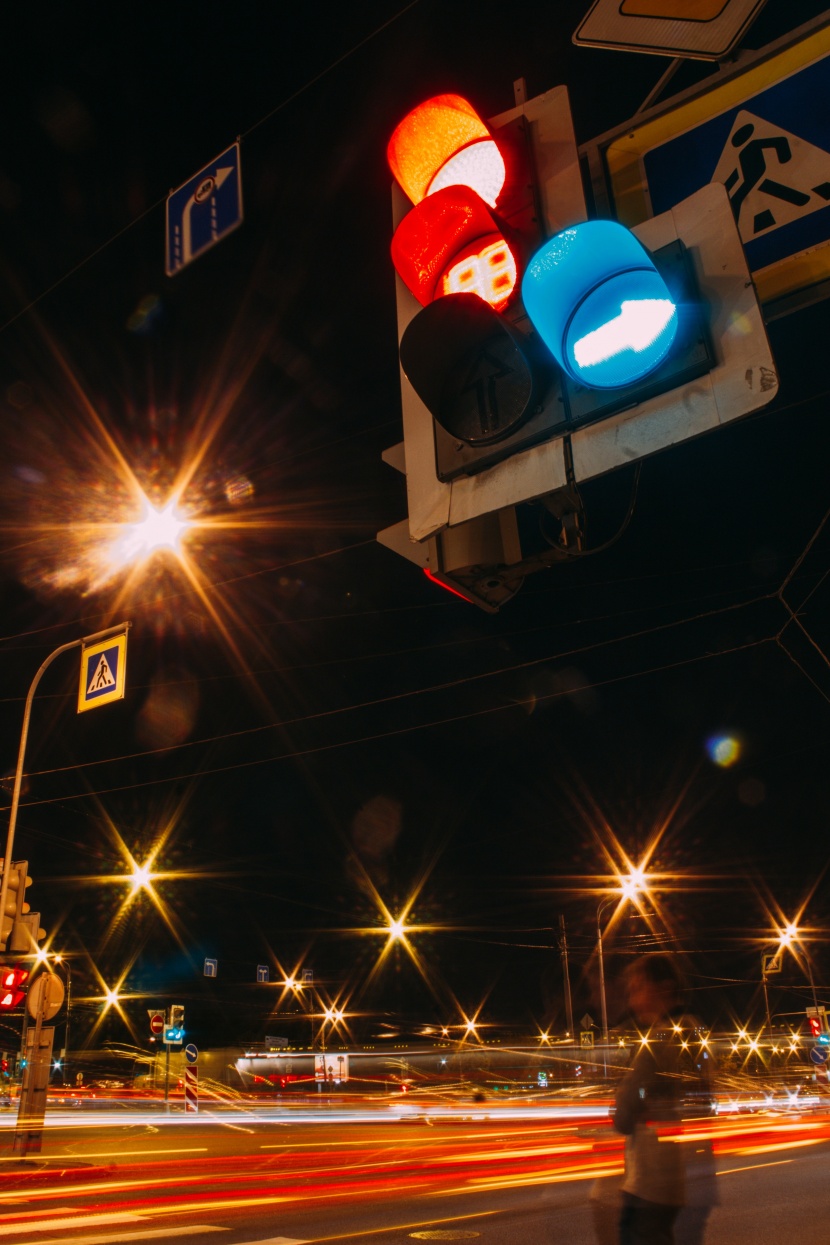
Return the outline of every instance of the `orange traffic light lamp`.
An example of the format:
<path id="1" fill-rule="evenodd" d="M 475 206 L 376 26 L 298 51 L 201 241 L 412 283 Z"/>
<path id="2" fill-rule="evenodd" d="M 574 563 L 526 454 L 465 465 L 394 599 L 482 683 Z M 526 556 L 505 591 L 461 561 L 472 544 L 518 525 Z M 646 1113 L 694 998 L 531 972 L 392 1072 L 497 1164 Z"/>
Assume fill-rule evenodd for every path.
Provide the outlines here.
<path id="1" fill-rule="evenodd" d="M 18 965 L 10 967 L 5 967 L 0 970 L 0 1010 L 9 1010 L 19 1007 L 24 1001 L 26 994 L 25 987 L 30 975 L 29 970 Z"/>
<path id="2" fill-rule="evenodd" d="M 397 126 L 388 144 L 387 155 L 390 168 L 403 191 L 414 204 L 448 186 L 466 185 L 491 207 L 495 206 L 504 185 L 506 174 L 504 159 L 488 128 L 468 102 L 458 95 L 444 94 L 424 101 L 411 111 Z"/>

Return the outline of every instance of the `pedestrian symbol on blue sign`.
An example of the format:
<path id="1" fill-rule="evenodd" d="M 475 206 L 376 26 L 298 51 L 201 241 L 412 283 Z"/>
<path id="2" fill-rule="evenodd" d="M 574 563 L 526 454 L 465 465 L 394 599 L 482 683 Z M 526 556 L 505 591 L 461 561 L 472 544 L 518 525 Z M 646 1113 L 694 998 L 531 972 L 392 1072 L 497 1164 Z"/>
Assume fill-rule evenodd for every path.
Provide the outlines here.
<path id="1" fill-rule="evenodd" d="M 747 242 L 762 233 L 789 223 L 824 207 L 830 202 L 830 153 L 746 110 L 740 110 L 734 119 L 731 132 L 714 172 L 712 180 L 725 184 L 743 242 Z"/>
<path id="2" fill-rule="evenodd" d="M 166 206 L 166 274 L 171 277 L 242 223 L 243 215 L 239 142 L 237 142 L 177 189 L 170 192 Z"/>
<path id="3" fill-rule="evenodd" d="M 126 628 L 123 633 L 93 644 L 83 646 L 81 652 L 81 663 L 77 709 L 79 713 L 124 697 L 125 688 L 127 633 Z"/>

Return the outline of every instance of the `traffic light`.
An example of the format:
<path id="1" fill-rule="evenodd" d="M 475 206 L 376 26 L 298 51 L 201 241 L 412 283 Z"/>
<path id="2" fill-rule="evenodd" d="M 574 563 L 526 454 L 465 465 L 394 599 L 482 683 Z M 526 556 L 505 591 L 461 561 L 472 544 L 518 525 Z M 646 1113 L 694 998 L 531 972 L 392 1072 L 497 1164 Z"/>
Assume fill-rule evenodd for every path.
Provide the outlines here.
<path id="1" fill-rule="evenodd" d="M 516 324 L 525 320 L 518 283 L 527 262 L 543 240 L 528 122 L 521 115 L 492 135 L 468 102 L 455 95 L 442 95 L 419 104 L 397 127 L 388 146 L 388 161 L 395 178 L 414 205 L 398 224 L 391 245 L 392 260 L 401 280 L 423 309 L 403 328 L 399 352 L 404 375 L 434 420 L 436 477 L 443 482 L 475 474 L 550 434 L 563 417 L 561 403 L 544 401 L 555 381 L 554 370 L 532 334 Z"/>
<path id="2" fill-rule="evenodd" d="M 30 975 L 29 969 L 16 964 L 15 966 L 6 966 L 0 969 L 0 1010 L 9 1010 L 19 1007 L 24 1001 L 26 994 L 25 987 Z"/>
<path id="3" fill-rule="evenodd" d="M 822 1032 L 821 1019 L 815 1015 L 810 1015 L 807 1017 L 810 1034 L 813 1038 L 820 1039 Z"/>
<path id="4" fill-rule="evenodd" d="M 10 944 L 14 928 L 24 915 L 30 912 L 30 906 L 25 900 L 25 893 L 32 880 L 28 876 L 28 861 L 12 862 L 9 872 L 4 909 L 0 915 L 0 950 L 5 950 Z M 0 859 L 0 865 L 5 870 L 5 862 Z"/>
<path id="5" fill-rule="evenodd" d="M 176 1044 L 182 1042 L 184 1035 L 184 1005 L 171 1005 L 169 1011 L 168 1025 L 164 1028 L 164 1042 Z"/>
<path id="6" fill-rule="evenodd" d="M 395 130 L 387 154 L 394 177 L 392 257 L 396 271 L 404 442 L 383 457 L 402 461 L 407 481 L 409 540 L 439 550 L 447 531 L 537 500 L 556 516 L 567 511 L 580 483 L 754 411 L 774 398 L 778 380 L 726 190 L 716 182 L 632 231 L 613 220 L 587 220 L 566 90 L 557 88 L 484 125 L 469 104 L 455 96 L 438 96 L 413 110 Z M 521 549 L 514 567 L 497 558 L 482 569 L 512 583 L 556 558 Z M 399 543 L 395 525 L 377 538 L 394 549 Z M 423 565 L 436 561 L 433 551 L 413 556 L 397 549 Z M 411 202 L 404 212 L 401 189 Z"/>

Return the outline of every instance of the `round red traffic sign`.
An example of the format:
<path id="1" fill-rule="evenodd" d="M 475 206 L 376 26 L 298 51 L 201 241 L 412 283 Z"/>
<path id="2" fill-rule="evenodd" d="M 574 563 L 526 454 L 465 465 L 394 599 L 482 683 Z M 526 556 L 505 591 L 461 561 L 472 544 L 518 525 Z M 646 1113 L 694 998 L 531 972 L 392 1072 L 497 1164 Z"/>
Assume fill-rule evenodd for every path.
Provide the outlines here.
<path id="1" fill-rule="evenodd" d="M 161 1034 L 164 1028 L 164 1018 L 162 1014 L 155 1014 L 150 1019 L 150 1028 L 151 1034 L 156 1035 Z"/>

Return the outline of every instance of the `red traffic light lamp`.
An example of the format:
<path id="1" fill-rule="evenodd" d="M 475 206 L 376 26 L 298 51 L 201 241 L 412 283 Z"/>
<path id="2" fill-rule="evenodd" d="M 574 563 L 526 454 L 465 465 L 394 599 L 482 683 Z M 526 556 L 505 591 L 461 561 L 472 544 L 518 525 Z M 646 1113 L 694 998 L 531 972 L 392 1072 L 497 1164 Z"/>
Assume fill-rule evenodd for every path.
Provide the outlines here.
<path id="1" fill-rule="evenodd" d="M 807 1018 L 811 1036 L 817 1039 L 822 1035 L 822 1026 L 820 1016 L 809 1016 Z"/>
<path id="2" fill-rule="evenodd" d="M 24 987 L 30 976 L 29 970 L 21 966 L 17 965 L 10 967 L 4 967 L 0 972 L 0 1010 L 9 1010 L 19 1007 L 24 1001 L 26 994 Z"/>
<path id="3" fill-rule="evenodd" d="M 516 288 L 517 270 L 516 258 L 488 207 L 474 191 L 465 186 L 448 186 L 422 201 L 403 218 L 393 237 L 391 251 L 395 268 L 407 287 L 424 307 L 435 298 L 454 293 L 474 293 L 499 310 L 509 302 Z"/>

